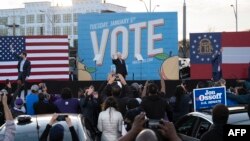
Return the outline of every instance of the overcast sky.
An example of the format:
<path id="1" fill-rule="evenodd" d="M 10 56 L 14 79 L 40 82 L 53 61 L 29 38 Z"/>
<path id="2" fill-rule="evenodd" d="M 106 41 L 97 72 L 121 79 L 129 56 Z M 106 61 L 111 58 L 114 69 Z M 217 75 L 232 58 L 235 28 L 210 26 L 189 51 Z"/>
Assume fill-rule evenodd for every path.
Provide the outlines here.
<path id="1" fill-rule="evenodd" d="M 229 5 L 235 5 L 236 0 L 186 0 L 187 10 L 187 33 L 202 32 L 215 31 L 213 32 L 230 31 L 235 31 L 235 17 L 233 8 Z M 151 0 L 151 10 L 155 12 L 165 12 L 174 11 L 178 12 L 178 26 L 179 40 L 183 39 L 182 38 L 182 33 L 183 3 L 184 0 Z M 250 30 L 250 0 L 238 0 L 238 30 L 241 31 Z M 1 2 L 0 9 L 19 8 L 24 7 L 23 3 L 33 1 L 51 1 L 55 5 L 57 4 L 66 6 L 71 4 L 71 0 L 2 0 Z M 139 0 L 106 0 L 107 3 L 111 3 L 127 7 L 127 11 L 134 12 L 146 12 L 146 7 L 145 9 L 144 3 Z M 149 6 L 150 0 L 144 0 L 146 5 L 149 10 Z M 154 6 L 159 5 L 159 8 Z"/>

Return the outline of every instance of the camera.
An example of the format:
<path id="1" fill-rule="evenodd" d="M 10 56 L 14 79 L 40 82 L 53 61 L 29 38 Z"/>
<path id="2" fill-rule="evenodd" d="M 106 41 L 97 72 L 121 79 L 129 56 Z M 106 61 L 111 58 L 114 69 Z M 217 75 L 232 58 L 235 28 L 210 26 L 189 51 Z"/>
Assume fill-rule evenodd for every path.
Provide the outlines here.
<path id="1" fill-rule="evenodd" d="M 42 89 L 45 89 L 46 88 L 46 84 L 44 83 L 42 83 Z"/>
<path id="2" fill-rule="evenodd" d="M 159 129 L 159 125 L 163 123 L 162 122 L 161 120 L 149 119 L 146 123 L 145 127 L 151 129 Z"/>
<path id="3" fill-rule="evenodd" d="M 2 89 L 0 92 L 0 95 L 5 95 L 3 94 L 7 95 L 8 93 L 6 89 Z"/>
<path id="4" fill-rule="evenodd" d="M 55 120 L 60 121 L 65 121 L 66 117 L 68 117 L 68 115 L 58 115 L 57 119 Z"/>
<path id="5" fill-rule="evenodd" d="M 120 79 L 118 75 L 115 76 L 115 81 L 120 81 Z"/>
<path id="6" fill-rule="evenodd" d="M 148 80 L 148 84 L 154 84 L 155 83 L 154 80 Z"/>
<path id="7" fill-rule="evenodd" d="M 119 76 L 118 74 L 112 74 L 113 78 L 115 75 L 115 81 L 120 81 Z"/>

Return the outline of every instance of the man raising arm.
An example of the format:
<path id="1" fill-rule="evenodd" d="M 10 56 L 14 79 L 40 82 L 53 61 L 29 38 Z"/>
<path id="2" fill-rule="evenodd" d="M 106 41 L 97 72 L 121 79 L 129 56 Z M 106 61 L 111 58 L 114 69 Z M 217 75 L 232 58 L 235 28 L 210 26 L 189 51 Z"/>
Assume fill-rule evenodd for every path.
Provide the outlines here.
<path id="1" fill-rule="evenodd" d="M 125 61 L 122 57 L 121 53 L 119 51 L 116 55 L 112 55 L 112 62 L 115 66 L 116 70 L 116 74 L 121 74 L 125 80 L 127 74 L 127 70 Z"/>

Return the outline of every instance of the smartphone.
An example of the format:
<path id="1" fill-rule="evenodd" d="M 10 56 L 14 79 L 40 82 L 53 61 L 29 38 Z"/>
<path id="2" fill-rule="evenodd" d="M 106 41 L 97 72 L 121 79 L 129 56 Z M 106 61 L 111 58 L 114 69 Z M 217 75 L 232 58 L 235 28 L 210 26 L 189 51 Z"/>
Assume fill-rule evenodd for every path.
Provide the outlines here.
<path id="1" fill-rule="evenodd" d="M 152 119 L 148 119 L 144 126 L 145 127 L 151 129 L 159 129 L 159 125 L 164 123 L 162 122 L 164 121 Z"/>
<path id="2" fill-rule="evenodd" d="M 46 84 L 44 82 L 42 85 L 42 89 L 45 89 L 46 88 Z"/>
<path id="3" fill-rule="evenodd" d="M 58 115 L 57 120 L 58 121 L 65 121 L 66 117 L 68 117 L 68 115 Z"/>

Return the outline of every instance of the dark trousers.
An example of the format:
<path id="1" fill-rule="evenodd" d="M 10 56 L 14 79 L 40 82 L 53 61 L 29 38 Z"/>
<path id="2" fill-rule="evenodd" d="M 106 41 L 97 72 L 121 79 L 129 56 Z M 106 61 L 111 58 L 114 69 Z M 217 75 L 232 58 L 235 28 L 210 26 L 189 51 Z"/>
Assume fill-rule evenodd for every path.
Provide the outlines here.
<path id="1" fill-rule="evenodd" d="M 27 93 L 27 87 L 26 76 L 21 72 L 18 73 L 18 77 L 17 82 L 18 80 L 17 84 L 17 88 L 15 92 L 15 96 L 16 96 L 20 97 L 21 95 L 21 91 L 24 90 L 24 99 L 26 97 Z"/>
<path id="2" fill-rule="evenodd" d="M 213 81 L 217 81 L 221 79 L 222 77 L 222 71 L 217 71 L 219 72 L 214 72 L 212 73 L 213 77 L 212 75 L 213 78 Z"/>

